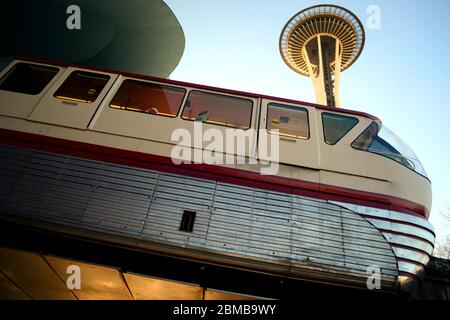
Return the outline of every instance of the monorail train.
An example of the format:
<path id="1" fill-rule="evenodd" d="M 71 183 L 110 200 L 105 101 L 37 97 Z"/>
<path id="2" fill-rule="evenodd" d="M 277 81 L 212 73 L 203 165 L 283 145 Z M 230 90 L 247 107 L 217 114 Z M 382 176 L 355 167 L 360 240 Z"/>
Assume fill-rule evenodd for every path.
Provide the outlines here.
<path id="1" fill-rule="evenodd" d="M 356 287 L 366 287 L 368 276 L 378 268 L 382 288 L 389 290 L 405 289 L 419 280 L 432 252 L 435 234 L 428 218 L 431 206 L 431 184 L 420 162 L 408 146 L 384 126 L 378 118 L 365 113 L 266 96 L 101 69 L 21 58 L 11 62 L 0 72 L 0 216 L 1 220 L 33 226 L 67 235 L 101 239 L 182 257 L 282 276 Z M 176 143 L 170 138 L 175 129 L 185 129 L 192 133 L 197 122 L 224 133 L 227 128 L 263 130 L 269 136 L 279 136 L 279 171 L 272 175 L 260 175 L 261 164 L 240 164 L 174 163 L 170 155 Z M 245 151 L 245 158 L 258 160 L 261 135 L 249 136 L 251 148 Z M 207 148 L 205 143 L 199 146 L 194 144 L 190 150 Z M 232 150 L 228 156 L 238 157 Z"/>

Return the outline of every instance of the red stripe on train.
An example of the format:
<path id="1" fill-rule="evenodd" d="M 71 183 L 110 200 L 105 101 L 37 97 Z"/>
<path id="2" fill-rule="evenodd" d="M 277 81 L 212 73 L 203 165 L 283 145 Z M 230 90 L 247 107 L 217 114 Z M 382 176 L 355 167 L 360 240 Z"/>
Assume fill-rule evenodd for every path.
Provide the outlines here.
<path id="1" fill-rule="evenodd" d="M 40 150 L 113 163 L 178 174 L 244 186 L 305 196 L 325 200 L 331 200 L 402 212 L 428 218 L 429 212 L 425 207 L 411 201 L 391 196 L 329 185 L 276 176 L 261 175 L 256 172 L 204 164 L 186 164 L 174 165 L 171 158 L 109 147 L 45 136 L 4 129 L 0 129 L 0 143 L 33 148 Z"/>

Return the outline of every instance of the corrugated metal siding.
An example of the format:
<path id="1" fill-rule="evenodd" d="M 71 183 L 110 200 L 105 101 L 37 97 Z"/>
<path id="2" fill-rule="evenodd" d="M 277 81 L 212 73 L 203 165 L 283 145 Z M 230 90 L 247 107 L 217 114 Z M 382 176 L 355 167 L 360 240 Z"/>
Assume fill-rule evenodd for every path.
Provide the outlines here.
<path id="1" fill-rule="evenodd" d="M 432 254 L 435 239 L 434 228 L 426 219 L 399 212 L 353 205 L 339 202 L 331 202 L 363 215 L 373 225 L 380 230 L 388 242 L 393 246 L 394 252 L 399 261 L 398 265 L 401 272 L 420 276 L 423 272 Z"/>
<path id="2" fill-rule="evenodd" d="M 397 262 L 390 246 L 378 230 L 362 217 L 348 209 L 316 199 L 240 186 L 166 173 L 8 146 L 0 146 L 0 172 L 2 177 L 0 185 L 1 213 L 35 218 L 56 223 L 120 235 L 125 235 L 144 240 L 161 242 L 177 246 L 204 249 L 224 255 L 234 255 L 256 261 L 266 261 L 286 267 L 294 274 L 307 270 L 355 276 L 364 282 L 368 265 L 378 265 L 382 270 L 383 281 L 393 284 L 397 277 Z M 197 212 L 193 233 L 178 231 L 184 209 Z"/>

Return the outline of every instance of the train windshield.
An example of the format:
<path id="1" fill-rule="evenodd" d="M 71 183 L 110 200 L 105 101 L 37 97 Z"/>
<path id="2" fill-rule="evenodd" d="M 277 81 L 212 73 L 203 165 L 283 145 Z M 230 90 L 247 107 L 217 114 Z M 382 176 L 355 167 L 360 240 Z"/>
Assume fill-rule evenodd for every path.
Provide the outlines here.
<path id="1" fill-rule="evenodd" d="M 384 126 L 379 126 L 375 121 L 352 143 L 352 147 L 361 150 L 376 153 L 387 157 L 404 165 L 409 168 L 426 177 L 427 177 L 426 171 L 416 155 L 408 145 L 393 132 Z"/>

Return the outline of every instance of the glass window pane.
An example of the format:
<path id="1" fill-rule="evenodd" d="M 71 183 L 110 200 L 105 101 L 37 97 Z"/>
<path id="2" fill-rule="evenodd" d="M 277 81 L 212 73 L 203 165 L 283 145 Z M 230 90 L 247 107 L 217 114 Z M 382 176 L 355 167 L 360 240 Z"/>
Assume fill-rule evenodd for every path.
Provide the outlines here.
<path id="1" fill-rule="evenodd" d="M 110 78 L 108 75 L 99 74 L 95 73 L 80 71 L 73 71 L 70 75 L 64 82 L 54 95 L 56 98 L 81 102 L 87 102 L 87 103 L 95 101 L 100 93 L 103 89 Z"/>
<path id="2" fill-rule="evenodd" d="M 280 136 L 281 135 L 301 139 L 309 139 L 309 132 L 308 113 L 306 109 L 302 108 L 273 103 L 268 104 L 267 124 L 267 128 L 269 132 L 274 133 L 273 130 L 278 128 Z"/>
<path id="3" fill-rule="evenodd" d="M 253 102 L 248 99 L 197 91 L 191 91 L 182 114 L 182 118 L 188 120 L 203 121 L 201 122 L 227 126 L 235 128 L 246 129 L 250 128 Z"/>
<path id="4" fill-rule="evenodd" d="M 21 93 L 35 95 L 40 93 L 54 77 L 60 69 L 52 67 L 23 63 L 17 63 L 0 81 L 0 90 L 3 90 Z"/>
<path id="5" fill-rule="evenodd" d="M 120 109 L 146 113 L 164 116 L 175 117 L 178 113 L 186 91 L 184 88 L 179 88 L 156 84 L 133 80 L 125 80 L 111 102 L 109 107 Z"/>
<path id="6" fill-rule="evenodd" d="M 369 147 L 372 143 L 374 139 L 377 135 L 379 130 L 379 126 L 376 122 L 372 122 L 372 124 L 367 128 L 365 130 L 352 144 L 352 147 L 362 150 L 368 150 Z"/>
<path id="7" fill-rule="evenodd" d="M 376 153 L 387 157 L 402 164 L 411 169 L 426 177 L 427 176 L 426 172 L 421 163 L 411 148 L 392 132 L 384 126 L 380 127 L 376 122 L 373 122 L 351 145 L 356 149 Z"/>
<path id="8" fill-rule="evenodd" d="M 327 144 L 334 145 L 344 137 L 359 121 L 357 118 L 345 116 L 337 114 L 324 112 L 322 115 L 323 128 L 325 141 Z"/>

